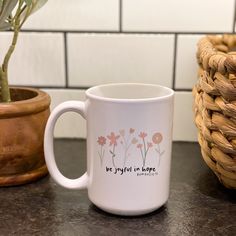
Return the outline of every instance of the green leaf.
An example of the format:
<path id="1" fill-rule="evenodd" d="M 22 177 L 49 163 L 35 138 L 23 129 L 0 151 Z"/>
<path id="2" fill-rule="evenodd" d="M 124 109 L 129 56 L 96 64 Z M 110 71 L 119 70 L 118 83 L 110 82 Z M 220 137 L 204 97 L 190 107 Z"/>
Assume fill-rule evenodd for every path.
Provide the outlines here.
<path id="1" fill-rule="evenodd" d="M 1 13 L 2 3 L 3 5 L 3 0 L 0 0 L 0 11 Z"/>
<path id="2" fill-rule="evenodd" d="M 2 0 L 0 15 L 0 24 L 1 26 L 11 14 L 14 9 L 16 6 L 18 2 L 18 0 Z"/>
<path id="3" fill-rule="evenodd" d="M 40 9 L 48 0 L 24 0 L 25 4 L 29 7 L 33 7 L 32 9 L 31 14 Z"/>
<path id="4" fill-rule="evenodd" d="M 45 5 L 48 0 L 25 0 L 27 1 L 31 2 L 30 1 L 35 4 L 34 8 L 32 10 L 31 14 L 32 14 L 38 10 Z"/>
<path id="5" fill-rule="evenodd" d="M 21 26 L 22 26 L 29 16 L 35 12 L 36 11 L 40 9 L 47 1 L 48 0 L 23 0 L 24 2 L 24 8 L 23 8 L 21 13 L 20 16 L 21 22 Z"/>
<path id="6" fill-rule="evenodd" d="M 31 5 L 33 0 L 24 0 L 25 4 L 28 6 L 30 6 Z"/>

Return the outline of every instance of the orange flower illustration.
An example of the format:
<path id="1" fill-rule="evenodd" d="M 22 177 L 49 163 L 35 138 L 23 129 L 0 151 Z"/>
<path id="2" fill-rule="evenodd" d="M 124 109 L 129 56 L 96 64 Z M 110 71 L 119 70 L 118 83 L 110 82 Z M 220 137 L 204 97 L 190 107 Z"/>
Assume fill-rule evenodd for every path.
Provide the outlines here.
<path id="1" fill-rule="evenodd" d="M 156 144 L 155 152 L 156 151 L 158 155 L 158 168 L 160 165 L 161 161 L 161 157 L 164 153 L 166 151 L 161 151 L 160 143 L 162 142 L 163 138 L 162 134 L 158 132 L 156 134 L 155 132 L 152 138 L 153 143 Z"/>
<path id="2" fill-rule="evenodd" d="M 152 138 L 153 143 L 157 144 L 161 143 L 161 142 L 163 138 L 161 133 L 155 133 Z"/>
<path id="3" fill-rule="evenodd" d="M 98 154 L 100 158 L 101 166 L 102 166 L 105 153 L 105 149 L 103 147 L 106 143 L 106 138 L 103 136 L 99 136 L 97 140 L 97 142 L 101 147 L 100 151 L 98 151 Z"/>
<path id="4" fill-rule="evenodd" d="M 111 150 L 110 151 L 112 159 L 112 161 L 114 168 L 116 168 L 115 159 L 116 155 L 115 152 L 115 148 L 117 145 L 117 141 L 120 137 L 120 135 L 115 135 L 114 131 L 113 133 L 112 131 L 111 134 L 106 137 L 110 140 L 108 141 L 110 141 L 109 146 L 113 146 L 113 149 Z"/>
<path id="5" fill-rule="evenodd" d="M 143 139 L 147 136 L 147 133 L 143 132 L 140 132 L 139 137 Z"/>
<path id="6" fill-rule="evenodd" d="M 132 128 L 131 127 L 129 131 L 131 135 L 133 133 L 135 132 L 135 129 Z"/>
<path id="7" fill-rule="evenodd" d="M 102 136 L 100 136 L 100 138 L 99 136 L 97 141 L 99 145 L 104 146 L 106 143 L 106 138 Z"/>
<path id="8" fill-rule="evenodd" d="M 112 131 L 111 134 L 106 137 L 110 140 L 110 144 L 108 145 L 113 146 L 111 145 L 117 146 L 117 141 L 120 137 L 120 135 L 115 135 L 114 131 L 113 133 Z"/>
<path id="9" fill-rule="evenodd" d="M 138 135 L 142 140 L 143 144 L 139 144 L 138 143 L 137 148 L 139 148 L 141 153 L 143 163 L 143 167 L 145 167 L 147 156 L 150 149 L 151 148 L 153 147 L 153 143 L 152 142 L 148 142 L 148 141 L 144 139 L 147 137 L 147 133 L 143 132 L 139 132 L 141 133 Z"/>

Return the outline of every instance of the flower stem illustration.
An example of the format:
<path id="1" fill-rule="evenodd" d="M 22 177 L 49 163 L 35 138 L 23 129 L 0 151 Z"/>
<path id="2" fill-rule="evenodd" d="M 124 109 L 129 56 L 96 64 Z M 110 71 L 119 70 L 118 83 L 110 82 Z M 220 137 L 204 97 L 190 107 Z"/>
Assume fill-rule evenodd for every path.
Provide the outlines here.
<path id="1" fill-rule="evenodd" d="M 100 151 L 100 153 L 98 150 L 98 152 L 100 159 L 101 166 L 102 166 L 105 153 L 104 145 L 106 144 L 106 138 L 102 136 L 99 136 L 97 141 L 100 146 L 101 146 Z"/>
<path id="2" fill-rule="evenodd" d="M 141 149 L 140 150 L 143 162 L 143 167 L 145 167 L 147 155 L 150 148 L 152 148 L 153 144 L 150 142 L 146 142 L 145 138 L 147 137 L 147 133 L 143 132 L 140 132 L 139 137 L 141 138 L 143 143 L 141 144 L 140 142 L 137 146 L 137 148 Z"/>
<path id="3" fill-rule="evenodd" d="M 143 166 L 145 166 L 145 162 L 142 148 L 143 146 L 143 144 L 139 144 L 138 143 L 137 148 L 140 149 L 141 154 L 143 162 Z"/>
<path id="4" fill-rule="evenodd" d="M 131 135 L 136 131 L 132 128 L 129 129 L 129 134 L 127 138 L 125 138 L 125 130 L 123 129 L 119 131 L 120 135 L 122 139 L 121 143 L 123 146 L 125 154 L 124 152 L 124 158 L 123 167 L 125 167 L 128 157 L 128 152 L 132 144 L 135 144 L 139 141 L 135 138 L 133 138 L 130 143 L 130 141 Z"/>
<path id="5" fill-rule="evenodd" d="M 163 138 L 161 133 L 155 133 L 152 138 L 153 143 L 157 145 L 156 146 L 155 150 L 158 154 L 158 167 L 160 166 L 161 158 L 161 157 L 164 153 L 166 151 L 161 151 L 160 144 L 162 142 Z"/>
<path id="6" fill-rule="evenodd" d="M 111 154 L 112 159 L 112 163 L 114 167 L 115 168 L 116 168 L 115 159 L 116 154 L 115 153 L 115 148 L 117 145 L 117 141 L 120 137 L 120 135 L 115 135 L 114 131 L 113 133 L 112 131 L 111 134 L 106 137 L 109 139 L 110 142 L 109 145 L 110 146 L 113 148 L 109 150 Z"/>

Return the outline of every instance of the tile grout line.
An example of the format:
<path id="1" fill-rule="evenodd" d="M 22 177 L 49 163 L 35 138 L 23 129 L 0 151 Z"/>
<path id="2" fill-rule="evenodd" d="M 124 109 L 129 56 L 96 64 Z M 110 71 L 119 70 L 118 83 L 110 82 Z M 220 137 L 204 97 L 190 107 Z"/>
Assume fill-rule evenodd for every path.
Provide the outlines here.
<path id="1" fill-rule="evenodd" d="M 51 90 L 49 89 L 64 90 L 86 90 L 90 88 L 95 85 L 87 86 L 67 86 L 69 87 L 61 86 L 51 86 L 35 85 L 22 85 L 16 84 L 13 86 L 33 87 L 32 86 L 35 88 L 42 89 L 46 89 Z M 177 88 L 175 89 L 174 90 L 174 91 L 179 92 L 192 92 L 192 89 L 186 88 Z"/>
<path id="2" fill-rule="evenodd" d="M 232 31 L 231 33 L 226 31 L 218 32 L 189 32 L 184 32 L 178 31 L 180 32 L 170 31 L 124 31 L 123 28 L 121 33 L 119 30 L 95 30 L 49 30 L 29 29 L 24 29 L 20 31 L 26 33 L 70 33 L 75 34 L 73 33 L 84 34 L 115 34 L 119 35 L 120 33 L 125 34 L 141 34 L 139 35 L 151 34 L 155 35 L 164 34 L 162 35 L 170 34 L 174 35 L 175 34 L 194 35 L 203 34 L 207 34 L 211 35 L 218 34 L 232 34 Z M 121 26 L 122 27 L 123 22 L 120 22 Z"/>
<path id="3" fill-rule="evenodd" d="M 66 90 L 86 90 L 90 88 L 91 87 L 93 86 L 67 86 L 69 87 L 60 86 L 56 87 L 52 86 L 36 86 L 37 88 L 50 89 Z"/>
<path id="4" fill-rule="evenodd" d="M 122 20 L 123 16 L 123 0 L 119 0 L 119 32 L 121 33 L 123 29 L 122 25 L 123 23 L 123 18 Z"/>
<path id="5" fill-rule="evenodd" d="M 234 2 L 234 13 L 233 24 L 233 28 L 232 32 L 235 33 L 236 19 L 236 0 Z"/>
<path id="6" fill-rule="evenodd" d="M 177 34 L 175 34 L 174 39 L 174 48 L 173 63 L 173 67 L 172 82 L 172 89 L 176 90 L 175 89 L 175 81 L 176 77 L 175 79 L 176 75 L 176 65 L 177 49 L 177 44 L 178 38 Z"/>
<path id="7" fill-rule="evenodd" d="M 192 89 L 186 88 L 175 88 L 174 91 L 179 92 L 192 92 Z"/>
<path id="8" fill-rule="evenodd" d="M 68 79 L 68 55 L 67 40 L 67 33 L 64 32 L 64 58 L 65 74 L 65 88 L 68 88 L 69 84 Z"/>

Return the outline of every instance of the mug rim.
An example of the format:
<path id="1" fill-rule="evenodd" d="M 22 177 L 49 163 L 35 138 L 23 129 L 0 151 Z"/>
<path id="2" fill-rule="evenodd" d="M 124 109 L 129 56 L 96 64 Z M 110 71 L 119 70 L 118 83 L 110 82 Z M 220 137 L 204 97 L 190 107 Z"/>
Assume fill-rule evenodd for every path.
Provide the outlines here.
<path id="1" fill-rule="evenodd" d="M 154 102 L 167 100 L 172 97 L 174 96 L 174 90 L 165 86 L 160 85 L 156 84 L 142 83 L 110 83 L 106 84 L 103 84 L 94 86 L 87 89 L 85 93 L 87 98 L 91 98 L 91 99 L 109 102 L 129 103 L 129 102 L 133 103 L 148 102 Z M 147 98 L 131 98 L 133 99 L 127 98 L 113 98 L 100 96 L 92 93 L 93 91 L 98 89 L 104 87 L 124 86 L 125 85 L 131 86 L 129 85 L 138 86 L 143 86 L 154 87 L 166 90 L 167 92 L 167 94 L 165 95 Z"/>

